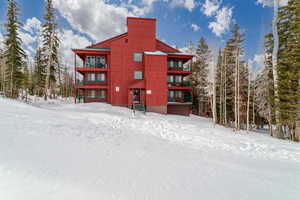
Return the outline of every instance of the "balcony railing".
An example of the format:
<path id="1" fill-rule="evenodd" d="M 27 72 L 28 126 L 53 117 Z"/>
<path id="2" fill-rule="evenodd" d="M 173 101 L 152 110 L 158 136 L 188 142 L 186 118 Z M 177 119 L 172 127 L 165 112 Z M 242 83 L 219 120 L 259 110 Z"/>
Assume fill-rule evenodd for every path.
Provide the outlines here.
<path id="1" fill-rule="evenodd" d="M 94 81 L 84 80 L 79 80 L 81 81 L 76 81 L 76 85 L 106 85 L 107 83 L 106 79 L 105 81 L 96 80 Z"/>
<path id="2" fill-rule="evenodd" d="M 192 97 L 189 95 L 186 96 L 178 98 L 180 97 L 168 97 L 168 102 L 171 103 L 192 103 Z"/>
<path id="3" fill-rule="evenodd" d="M 108 64 L 98 63 L 94 64 L 85 64 L 84 63 L 83 68 L 104 68 L 102 69 L 108 68 Z"/>
<path id="4" fill-rule="evenodd" d="M 188 65 L 189 66 L 179 67 L 172 66 L 174 67 L 168 66 L 168 70 L 173 71 L 171 70 L 178 71 L 191 71 L 191 67 Z"/>
<path id="5" fill-rule="evenodd" d="M 185 81 L 181 82 L 168 82 L 168 87 L 175 87 L 173 86 L 178 87 L 188 87 L 192 86 L 192 83 L 189 81 Z"/>
<path id="6" fill-rule="evenodd" d="M 75 85 L 84 85 L 84 82 L 81 80 L 76 80 Z"/>

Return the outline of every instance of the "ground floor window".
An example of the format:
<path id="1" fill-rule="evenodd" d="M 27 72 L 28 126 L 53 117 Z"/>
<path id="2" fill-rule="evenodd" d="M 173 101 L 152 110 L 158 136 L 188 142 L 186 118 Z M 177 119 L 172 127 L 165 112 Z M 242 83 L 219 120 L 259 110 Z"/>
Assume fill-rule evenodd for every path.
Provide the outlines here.
<path id="1" fill-rule="evenodd" d="M 183 95 L 182 91 L 178 90 L 170 90 L 169 93 L 169 98 L 182 98 L 183 96 Z"/>
<path id="2" fill-rule="evenodd" d="M 106 96 L 106 91 L 104 90 L 87 90 L 87 97 L 90 98 L 105 98 Z"/>

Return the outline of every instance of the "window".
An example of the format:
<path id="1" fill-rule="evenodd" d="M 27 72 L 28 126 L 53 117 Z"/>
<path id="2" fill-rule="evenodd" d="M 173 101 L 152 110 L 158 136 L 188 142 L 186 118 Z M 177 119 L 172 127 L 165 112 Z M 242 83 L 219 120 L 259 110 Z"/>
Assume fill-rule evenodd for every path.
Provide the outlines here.
<path id="1" fill-rule="evenodd" d="M 175 78 L 175 82 L 177 83 L 181 83 L 182 81 L 182 76 L 180 75 L 176 75 Z"/>
<path id="2" fill-rule="evenodd" d="M 175 91 L 175 98 L 182 98 L 183 94 L 182 96 L 182 91 Z"/>
<path id="3" fill-rule="evenodd" d="M 143 78 L 143 72 L 141 71 L 134 71 L 134 80 L 142 80 Z"/>
<path id="4" fill-rule="evenodd" d="M 95 67 L 95 56 L 87 56 L 85 62 L 85 67 Z"/>
<path id="5" fill-rule="evenodd" d="M 104 68 L 106 64 L 105 57 L 103 56 L 96 56 L 96 67 Z"/>
<path id="6" fill-rule="evenodd" d="M 170 83 L 174 82 L 174 76 L 173 75 L 169 75 L 168 78 L 168 82 Z"/>
<path id="7" fill-rule="evenodd" d="M 172 98 L 174 97 L 174 92 L 175 91 L 171 90 L 169 92 L 169 97 Z"/>
<path id="8" fill-rule="evenodd" d="M 171 60 L 169 62 L 169 68 L 174 68 L 174 62 L 175 61 Z"/>
<path id="9" fill-rule="evenodd" d="M 87 80 L 90 81 L 95 81 L 95 74 L 93 73 L 88 73 L 87 76 Z"/>
<path id="10" fill-rule="evenodd" d="M 135 58 L 133 58 L 135 62 L 142 62 L 143 58 L 142 57 L 142 53 L 134 53 L 133 56 Z"/>
<path id="11" fill-rule="evenodd" d="M 87 90 L 88 94 L 87 95 L 88 98 L 95 98 L 96 95 L 95 92 L 96 94 L 95 90 Z"/>
<path id="12" fill-rule="evenodd" d="M 178 67 L 181 68 L 183 67 L 183 63 L 180 59 L 178 62 Z"/>
<path id="13" fill-rule="evenodd" d="M 104 90 L 87 90 L 87 97 L 90 98 L 105 98 L 106 96 L 106 91 Z"/>
<path id="14" fill-rule="evenodd" d="M 105 98 L 106 96 L 106 91 L 104 90 L 96 90 L 96 97 L 99 98 Z"/>
<path id="15" fill-rule="evenodd" d="M 106 79 L 105 74 L 103 73 L 97 73 L 96 75 L 96 79 L 94 80 L 99 81 L 100 81 L 104 82 Z"/>

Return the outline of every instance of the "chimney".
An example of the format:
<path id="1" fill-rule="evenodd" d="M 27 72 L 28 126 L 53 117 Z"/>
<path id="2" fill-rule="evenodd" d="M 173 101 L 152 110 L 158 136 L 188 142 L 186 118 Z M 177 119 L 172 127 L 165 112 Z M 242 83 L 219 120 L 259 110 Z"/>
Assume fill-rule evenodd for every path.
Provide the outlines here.
<path id="1" fill-rule="evenodd" d="M 142 18 L 128 17 L 127 20 L 128 33 L 128 37 L 129 43 L 140 44 L 142 49 L 150 51 L 155 51 L 156 41 L 156 19 L 150 18 Z"/>

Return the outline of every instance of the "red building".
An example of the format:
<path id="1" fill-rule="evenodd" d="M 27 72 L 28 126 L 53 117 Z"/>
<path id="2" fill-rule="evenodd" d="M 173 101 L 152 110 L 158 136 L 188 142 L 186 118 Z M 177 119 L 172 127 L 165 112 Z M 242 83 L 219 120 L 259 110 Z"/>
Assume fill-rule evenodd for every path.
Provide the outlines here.
<path id="1" fill-rule="evenodd" d="M 76 82 L 75 87 L 75 100 L 86 103 L 91 102 L 106 102 L 113 105 L 130 107 L 134 104 L 141 104 L 145 105 L 147 111 L 160 113 L 181 114 L 189 115 L 192 102 L 191 94 L 192 88 L 190 84 L 184 81 L 185 77 L 191 74 L 191 64 L 192 55 L 185 54 L 174 48 L 164 43 L 156 38 L 156 19 L 127 17 L 127 32 L 117 36 L 82 49 L 73 49 L 73 51 L 83 62 L 83 66 L 77 66 L 76 55 L 75 58 L 75 78 Z"/>

